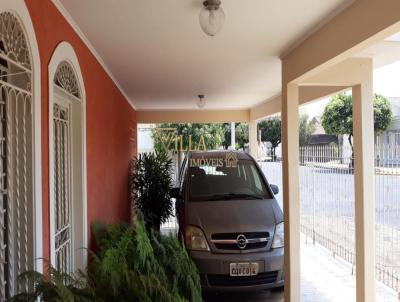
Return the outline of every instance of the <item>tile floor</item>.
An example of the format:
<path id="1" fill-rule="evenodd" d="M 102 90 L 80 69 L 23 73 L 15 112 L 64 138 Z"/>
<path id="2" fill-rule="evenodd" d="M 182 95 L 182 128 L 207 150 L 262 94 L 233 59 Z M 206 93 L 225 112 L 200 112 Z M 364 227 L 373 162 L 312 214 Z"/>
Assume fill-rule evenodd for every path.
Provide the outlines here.
<path id="1" fill-rule="evenodd" d="M 351 266 L 342 260 L 337 258 L 333 258 L 331 253 L 327 250 L 317 245 L 305 244 L 305 240 L 301 240 L 303 241 L 301 252 L 302 278 L 301 284 L 302 288 L 301 298 L 301 302 L 350 302 L 355 301 L 355 277 L 351 272 Z M 265 292 L 241 294 L 216 294 L 205 297 L 205 302 L 283 302 L 283 292 L 275 291 L 265 291 Z M 398 296 L 394 291 L 379 283 L 377 285 L 377 302 L 399 302 Z"/>

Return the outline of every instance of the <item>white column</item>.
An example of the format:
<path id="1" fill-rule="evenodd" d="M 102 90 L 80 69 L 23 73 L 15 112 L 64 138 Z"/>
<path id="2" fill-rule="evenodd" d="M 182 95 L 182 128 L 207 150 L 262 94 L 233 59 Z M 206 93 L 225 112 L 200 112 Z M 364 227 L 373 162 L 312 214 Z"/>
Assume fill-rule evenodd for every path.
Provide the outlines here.
<path id="1" fill-rule="evenodd" d="M 258 136 L 257 121 L 251 121 L 250 120 L 248 129 L 249 133 L 249 151 L 250 155 L 256 159 L 258 159 Z"/>
<path id="2" fill-rule="evenodd" d="M 236 148 L 236 146 L 235 141 L 236 143 L 235 134 L 235 122 L 232 122 L 231 125 L 231 147 L 234 151 Z"/>
<path id="3" fill-rule="evenodd" d="M 283 166 L 283 182 L 284 186 L 283 195 L 283 199 L 285 227 L 285 302 L 296 302 L 300 301 L 300 211 L 299 178 L 299 124 L 298 126 L 299 116 L 298 110 L 299 104 L 299 87 L 295 84 L 288 84 L 287 87 L 283 86 L 282 101 L 282 144 Z"/>
<path id="4" fill-rule="evenodd" d="M 372 69 L 371 72 L 361 84 L 353 87 L 353 122 L 354 144 L 354 159 L 355 169 L 354 173 L 355 189 L 355 215 L 356 269 L 356 290 L 357 302 L 371 302 L 375 301 L 375 219 L 374 164 L 374 135 Z"/>

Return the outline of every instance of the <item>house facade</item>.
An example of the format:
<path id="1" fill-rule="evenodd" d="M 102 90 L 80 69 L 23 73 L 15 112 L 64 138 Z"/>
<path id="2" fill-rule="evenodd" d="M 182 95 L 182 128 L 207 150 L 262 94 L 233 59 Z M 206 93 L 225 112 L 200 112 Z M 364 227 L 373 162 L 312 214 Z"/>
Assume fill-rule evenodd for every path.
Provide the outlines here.
<path id="1" fill-rule="evenodd" d="M 379 135 L 379 137 L 378 141 L 380 144 L 389 145 L 393 146 L 400 145 L 400 97 L 389 97 L 390 103 L 391 101 L 393 115 L 393 119 L 390 125 L 386 131 Z"/>
<path id="2" fill-rule="evenodd" d="M 76 31 L 52 1 L 28 1 L 2 0 L 0 5 L 0 101 L 1 123 L 0 127 L 1 145 L 0 178 L 1 187 L 0 210 L 0 301 L 4 301 L 27 284 L 17 284 L 16 279 L 19 274 L 29 269 L 43 270 L 46 261 L 65 271 L 84 267 L 87 257 L 81 247 L 91 247 L 90 226 L 95 221 L 117 222 L 129 220 L 128 187 L 127 178 L 129 161 L 136 153 L 136 115 L 134 109 L 96 55 L 78 35 Z"/>

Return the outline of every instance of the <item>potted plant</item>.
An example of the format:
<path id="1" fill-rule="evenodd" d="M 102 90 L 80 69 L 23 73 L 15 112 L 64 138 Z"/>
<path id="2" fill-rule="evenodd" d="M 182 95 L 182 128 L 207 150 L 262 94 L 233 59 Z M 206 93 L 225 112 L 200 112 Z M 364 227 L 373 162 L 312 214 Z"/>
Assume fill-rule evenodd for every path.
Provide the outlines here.
<path id="1" fill-rule="evenodd" d="M 173 214 L 173 205 L 170 194 L 172 187 L 172 179 L 171 175 L 172 161 L 166 152 L 159 151 L 154 153 L 146 153 L 140 154 L 131 162 L 130 171 L 130 191 L 131 201 L 134 206 L 143 213 L 144 218 L 147 228 L 151 228 L 159 231 L 162 223 L 166 222 L 169 217 Z"/>

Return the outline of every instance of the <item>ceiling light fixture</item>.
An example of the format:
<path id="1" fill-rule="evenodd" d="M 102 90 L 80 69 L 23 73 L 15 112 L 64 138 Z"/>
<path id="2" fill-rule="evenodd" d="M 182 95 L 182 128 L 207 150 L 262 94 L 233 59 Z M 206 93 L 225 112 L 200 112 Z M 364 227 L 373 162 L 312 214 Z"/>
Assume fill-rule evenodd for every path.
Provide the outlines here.
<path id="1" fill-rule="evenodd" d="M 207 0 L 203 2 L 203 7 L 201 10 L 199 18 L 200 25 L 202 29 L 207 35 L 214 36 L 219 32 L 224 24 L 225 20 L 225 14 L 223 10 L 220 6 L 221 6 L 221 0 Z"/>
<path id="2" fill-rule="evenodd" d="M 206 104 L 205 95 L 198 95 L 198 99 L 197 104 L 198 108 L 202 109 L 203 108 L 204 108 Z"/>

